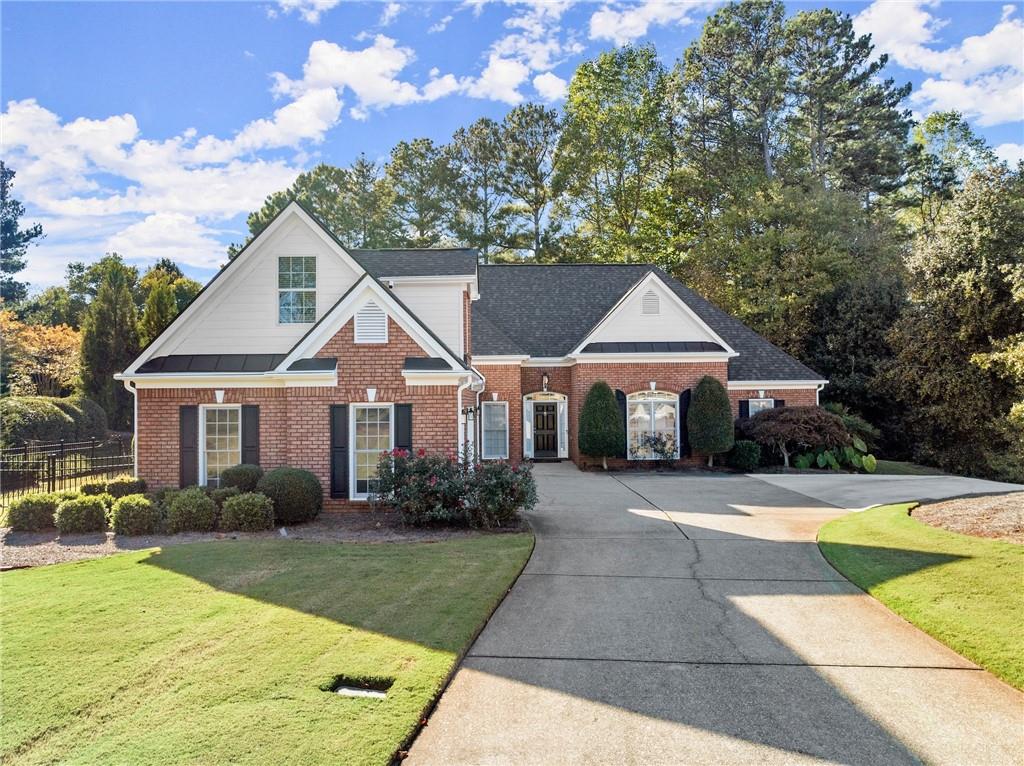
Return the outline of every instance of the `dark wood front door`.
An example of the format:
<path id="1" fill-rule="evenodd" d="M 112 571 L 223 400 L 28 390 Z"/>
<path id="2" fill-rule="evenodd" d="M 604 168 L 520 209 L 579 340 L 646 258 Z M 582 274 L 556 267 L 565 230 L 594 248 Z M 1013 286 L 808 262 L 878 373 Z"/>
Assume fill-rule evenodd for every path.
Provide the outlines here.
<path id="1" fill-rule="evenodd" d="M 553 458 L 558 456 L 557 403 L 534 403 L 534 458 Z"/>

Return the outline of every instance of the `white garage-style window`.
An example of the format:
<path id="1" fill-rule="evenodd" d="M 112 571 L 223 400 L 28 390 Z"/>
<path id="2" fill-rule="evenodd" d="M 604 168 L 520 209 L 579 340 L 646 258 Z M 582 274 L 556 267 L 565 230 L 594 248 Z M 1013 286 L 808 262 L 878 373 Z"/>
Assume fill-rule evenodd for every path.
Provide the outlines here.
<path id="1" fill-rule="evenodd" d="M 482 459 L 508 459 L 508 403 L 502 401 L 482 402 Z"/>
<path id="2" fill-rule="evenodd" d="M 760 398 L 758 399 L 752 399 L 748 400 L 748 405 L 749 409 L 748 413 L 750 417 L 764 410 L 773 409 L 775 405 L 775 400 L 772 398 Z"/>
<path id="3" fill-rule="evenodd" d="M 201 409 L 200 460 L 200 480 L 203 485 L 216 487 L 220 485 L 220 475 L 222 471 L 241 462 L 241 408 L 237 406 L 221 406 L 203 405 Z"/>
<path id="4" fill-rule="evenodd" d="M 678 459 L 678 395 L 669 392 L 659 391 L 644 391 L 627 395 L 627 424 L 628 452 L 630 460 Z"/>
<path id="5" fill-rule="evenodd" d="M 390 451 L 394 443 L 394 429 L 393 406 L 389 404 L 354 404 L 352 408 L 352 457 L 353 463 L 351 495 L 352 499 L 365 499 L 377 490 L 377 466 L 382 452 Z"/>
<path id="6" fill-rule="evenodd" d="M 283 256 L 278 258 L 279 324 L 299 323 L 313 323 L 316 319 L 316 258 L 312 256 Z"/>

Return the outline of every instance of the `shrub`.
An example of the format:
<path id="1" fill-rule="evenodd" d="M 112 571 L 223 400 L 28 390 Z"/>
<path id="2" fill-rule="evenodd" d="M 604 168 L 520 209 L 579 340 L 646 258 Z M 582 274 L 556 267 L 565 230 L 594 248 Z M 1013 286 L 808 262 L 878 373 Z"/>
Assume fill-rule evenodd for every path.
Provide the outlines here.
<path id="1" fill-rule="evenodd" d="M 245 493 L 254 491 L 258 483 L 264 474 L 259 465 L 240 464 L 226 469 L 220 474 L 220 486 L 225 488 L 230 487 L 236 487 L 241 492 Z"/>
<path id="2" fill-rule="evenodd" d="M 761 456 L 761 449 L 760 445 L 753 441 L 742 439 L 736 441 L 732 449 L 727 456 L 727 463 L 732 467 L 740 470 L 744 472 L 751 472 L 756 470 L 760 466 Z"/>
<path id="3" fill-rule="evenodd" d="M 785 467 L 790 467 L 790 454 L 799 449 L 828 449 L 848 445 L 852 441 L 839 417 L 818 406 L 772 408 L 762 411 L 751 417 L 745 431 L 760 445 L 776 449 L 782 454 Z"/>
<path id="4" fill-rule="evenodd" d="M 601 459 L 603 468 L 607 471 L 607 458 L 621 456 L 625 450 L 625 426 L 622 415 L 614 394 L 606 382 L 598 381 L 591 386 L 584 401 L 579 418 L 579 449 L 582 454 Z"/>
<path id="5" fill-rule="evenodd" d="M 60 534 L 94 532 L 103 531 L 106 527 L 106 508 L 101 498 L 96 496 L 81 496 L 77 498 L 64 500 L 58 504 L 55 514 L 55 524 Z"/>
<path id="6" fill-rule="evenodd" d="M 222 509 L 226 500 L 241 493 L 238 487 L 233 486 L 231 487 L 221 487 L 210 490 L 208 493 L 218 509 Z"/>
<path id="7" fill-rule="evenodd" d="M 416 526 L 441 524 L 465 526 L 469 524 L 467 473 L 467 464 L 451 456 L 420 453 L 414 458 L 406 450 L 396 449 L 382 457 L 378 464 L 377 490 L 373 495 L 374 504 L 399 511 L 404 522 Z"/>
<path id="8" fill-rule="evenodd" d="M 95 402 L 79 397 L 66 398 L 31 396 L 7 396 L 0 400 L 0 444 L 8 446 L 19 445 L 23 442 L 87 439 L 91 437 L 101 439 L 106 436 L 107 428 L 105 412 Z"/>
<path id="9" fill-rule="evenodd" d="M 106 480 L 98 480 L 86 481 L 79 485 L 79 491 L 84 495 L 99 495 L 105 493 L 107 485 Z"/>
<path id="10" fill-rule="evenodd" d="M 54 516 L 59 500 L 54 494 L 37 493 L 24 496 L 12 501 L 4 516 L 4 524 L 17 531 L 34 532 L 54 528 Z"/>
<path id="11" fill-rule="evenodd" d="M 267 496 L 273 503 L 276 524 L 292 524 L 310 521 L 319 514 L 323 503 L 323 490 L 317 477 L 309 471 L 290 467 L 282 467 L 267 472 L 258 482 L 256 490 Z"/>
<path id="12" fill-rule="evenodd" d="M 537 501 L 536 485 L 528 464 L 523 463 L 515 467 L 504 461 L 479 464 L 469 476 L 469 488 L 471 492 L 468 519 L 471 526 L 482 527 L 510 526 L 517 522 L 519 511 L 532 509 Z"/>
<path id="13" fill-rule="evenodd" d="M 117 498 L 144 493 L 146 488 L 145 481 L 134 477 L 130 475 L 122 475 L 113 478 L 107 481 L 105 491 Z"/>
<path id="14" fill-rule="evenodd" d="M 862 451 L 876 448 L 881 437 L 881 431 L 865 419 L 854 413 L 845 405 L 838 403 L 829 403 L 822 406 L 828 411 L 841 419 L 845 428 L 851 436 L 862 441 L 865 446 Z"/>
<path id="15" fill-rule="evenodd" d="M 161 522 L 161 516 L 157 507 L 147 498 L 141 494 L 134 494 L 121 497 L 115 501 L 108 515 L 111 528 L 115 534 L 124 535 L 142 535 L 153 534 L 159 530 Z"/>
<path id="16" fill-rule="evenodd" d="M 704 376 L 693 390 L 686 423 L 691 448 L 697 452 L 708 456 L 708 465 L 712 467 L 714 455 L 730 451 L 734 443 L 734 422 L 731 405 L 726 389 L 717 379 L 710 376 Z"/>
<path id="17" fill-rule="evenodd" d="M 187 531 L 212 531 L 216 525 L 216 507 L 214 502 L 200 487 L 191 487 L 176 493 L 170 501 L 167 508 L 166 525 L 169 532 L 176 533 Z"/>
<path id="18" fill-rule="evenodd" d="M 233 487 L 236 491 L 235 495 L 226 499 L 223 506 L 220 521 L 220 528 L 227 531 L 235 530 L 252 532 L 272 529 L 274 525 L 274 508 L 273 503 L 267 496 L 260 493 L 251 493 L 237 494 L 237 489 Z"/>
<path id="19" fill-rule="evenodd" d="M 109 511 L 112 507 L 117 498 L 109 493 L 105 492 L 99 495 L 95 495 L 89 496 L 98 498 L 103 504 L 106 510 Z"/>

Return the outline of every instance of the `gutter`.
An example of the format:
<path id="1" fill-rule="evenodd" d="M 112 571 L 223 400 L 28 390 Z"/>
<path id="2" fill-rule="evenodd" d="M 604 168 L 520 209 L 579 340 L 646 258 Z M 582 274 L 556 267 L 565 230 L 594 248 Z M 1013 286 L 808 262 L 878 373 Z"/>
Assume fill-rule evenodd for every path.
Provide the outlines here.
<path id="1" fill-rule="evenodd" d="M 134 383 L 128 379 L 119 378 L 119 374 L 114 377 L 122 379 L 123 385 L 133 395 L 133 437 L 132 441 L 133 457 L 133 477 L 138 479 L 138 415 L 139 411 L 138 404 L 138 393 Z"/>

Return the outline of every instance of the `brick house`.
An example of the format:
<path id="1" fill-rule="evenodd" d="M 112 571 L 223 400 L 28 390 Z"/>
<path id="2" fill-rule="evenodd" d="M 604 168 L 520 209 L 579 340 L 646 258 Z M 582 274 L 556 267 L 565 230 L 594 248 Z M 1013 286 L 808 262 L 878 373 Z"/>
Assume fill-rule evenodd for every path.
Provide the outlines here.
<path id="1" fill-rule="evenodd" d="M 576 448 L 578 415 L 587 391 L 594 381 L 605 380 L 616 392 L 629 445 L 621 460 L 652 460 L 651 443 L 673 450 L 679 461 L 697 460 L 686 441 L 685 417 L 691 389 L 703 375 L 716 376 L 728 389 L 737 418 L 781 404 L 814 404 L 826 380 L 660 270 L 648 265 L 479 265 L 471 249 L 348 249 L 296 202 L 290 205 L 204 288 L 190 306 L 117 377 L 135 396 L 136 471 L 154 487 L 217 483 L 221 469 L 242 462 L 298 466 L 315 472 L 329 496 L 327 508 L 365 499 L 371 493 L 378 453 L 396 447 L 454 452 L 465 449 L 480 459 L 588 461 Z"/>

